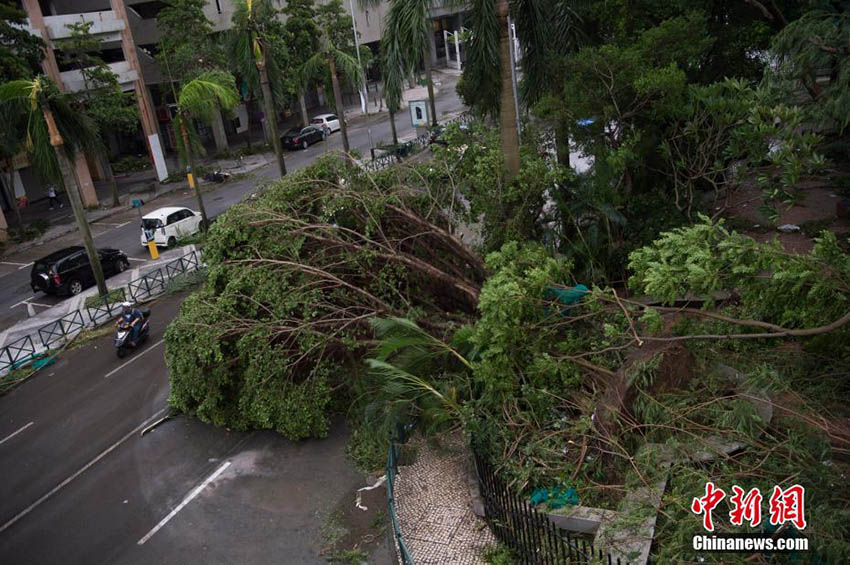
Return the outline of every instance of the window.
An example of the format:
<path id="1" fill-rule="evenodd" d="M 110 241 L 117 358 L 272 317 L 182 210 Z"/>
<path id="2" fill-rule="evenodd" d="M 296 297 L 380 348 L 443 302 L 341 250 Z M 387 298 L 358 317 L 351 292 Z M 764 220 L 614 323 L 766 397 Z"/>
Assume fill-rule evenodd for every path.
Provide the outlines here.
<path id="1" fill-rule="evenodd" d="M 190 218 L 194 217 L 194 213 L 190 210 L 188 209 L 183 210 L 184 218 Z"/>
<path id="2" fill-rule="evenodd" d="M 327 118 L 329 122 L 330 121 L 336 120 L 338 119 L 336 115 L 331 115 Z"/>
<path id="3" fill-rule="evenodd" d="M 85 265 L 88 263 L 87 256 L 84 252 L 81 252 L 71 256 L 63 262 L 63 264 L 59 267 L 58 271 L 66 271 L 80 267 Z"/>
<path id="4" fill-rule="evenodd" d="M 182 219 L 178 217 L 180 213 L 178 211 L 167 216 L 166 225 L 171 225 L 175 223 L 180 219 Z"/>
<path id="5" fill-rule="evenodd" d="M 145 230 L 154 230 L 158 228 L 162 227 L 162 222 L 158 219 L 153 219 L 147 218 L 142 220 L 142 225 Z"/>

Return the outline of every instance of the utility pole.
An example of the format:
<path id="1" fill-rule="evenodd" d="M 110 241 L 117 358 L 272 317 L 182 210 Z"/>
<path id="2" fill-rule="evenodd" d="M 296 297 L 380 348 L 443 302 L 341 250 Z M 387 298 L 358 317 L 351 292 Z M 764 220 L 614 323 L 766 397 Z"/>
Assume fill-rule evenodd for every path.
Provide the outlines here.
<path id="1" fill-rule="evenodd" d="M 510 45 L 510 54 L 511 76 L 516 118 L 516 122 L 518 143 L 521 143 L 521 138 L 520 115 L 518 99 L 516 60 L 516 54 L 515 50 L 516 40 L 514 24 L 513 20 L 508 14 L 508 34 Z"/>
<path id="2" fill-rule="evenodd" d="M 370 147 L 370 151 L 373 151 L 374 145 L 373 146 L 371 127 L 368 120 L 369 116 L 368 103 L 368 92 L 365 74 L 362 64 L 359 48 L 359 35 L 357 31 L 353 0 L 349 0 L 351 13 L 355 48 L 357 57 L 358 67 L 361 73 L 361 82 L 360 89 L 361 107 L 367 118 L 367 131 Z"/>

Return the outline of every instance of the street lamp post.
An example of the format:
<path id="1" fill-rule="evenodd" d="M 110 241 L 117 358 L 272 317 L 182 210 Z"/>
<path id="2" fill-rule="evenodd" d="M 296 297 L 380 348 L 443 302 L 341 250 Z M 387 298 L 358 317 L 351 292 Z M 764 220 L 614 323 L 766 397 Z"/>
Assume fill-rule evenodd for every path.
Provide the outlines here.
<path id="1" fill-rule="evenodd" d="M 361 72 L 361 82 L 360 89 L 361 107 L 368 120 L 369 115 L 368 104 L 368 91 L 366 85 L 365 72 L 364 74 L 359 48 L 359 35 L 357 31 L 355 14 L 353 0 L 349 0 L 351 14 L 355 48 L 357 57 L 358 67 Z M 370 147 L 370 151 L 373 151 L 374 146 L 372 141 L 371 126 L 367 123 L 367 130 Z"/>

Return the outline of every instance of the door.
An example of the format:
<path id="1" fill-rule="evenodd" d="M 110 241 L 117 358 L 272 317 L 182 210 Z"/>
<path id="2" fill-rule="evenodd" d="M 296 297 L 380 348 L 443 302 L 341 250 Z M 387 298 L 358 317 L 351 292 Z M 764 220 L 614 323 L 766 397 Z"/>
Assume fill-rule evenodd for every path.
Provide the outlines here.
<path id="1" fill-rule="evenodd" d="M 92 269 L 89 263 L 87 255 L 85 251 L 81 251 L 65 259 L 60 266 L 60 278 L 63 282 L 67 282 L 73 279 L 77 279 L 82 283 L 84 287 L 89 286 L 94 283 L 94 278 Z"/>
<path id="2" fill-rule="evenodd" d="M 332 115 L 327 118 L 328 125 L 331 131 L 337 131 L 341 129 L 338 117 L 336 115 Z"/>
<path id="3" fill-rule="evenodd" d="M 187 219 L 185 221 L 189 229 L 189 233 L 195 234 L 199 229 L 201 218 L 200 214 L 197 214 L 190 210 L 186 210 Z"/>
<path id="4" fill-rule="evenodd" d="M 166 234 L 166 244 L 170 237 L 180 238 L 179 228 L 179 224 L 181 217 L 181 211 L 177 211 L 172 213 L 167 216 L 166 221 L 166 226 L 165 230 Z"/>

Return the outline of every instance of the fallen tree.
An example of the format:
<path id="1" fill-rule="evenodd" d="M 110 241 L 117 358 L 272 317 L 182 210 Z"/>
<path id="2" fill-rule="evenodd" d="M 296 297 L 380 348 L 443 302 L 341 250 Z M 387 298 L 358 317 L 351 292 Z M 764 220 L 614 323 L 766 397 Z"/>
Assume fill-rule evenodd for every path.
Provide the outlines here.
<path id="1" fill-rule="evenodd" d="M 438 336 L 454 322 L 464 323 L 474 312 L 485 273 L 483 260 L 452 235 L 451 223 L 443 210 L 451 208 L 422 176 L 403 169 L 372 176 L 336 159 L 327 159 L 271 185 L 256 199 L 231 209 L 216 222 L 203 249 L 210 275 L 202 290 L 188 298 L 166 334 L 166 356 L 172 379 L 171 405 L 206 421 L 239 429 L 271 428 L 293 439 L 324 435 L 328 426 L 327 410 L 334 387 L 352 378 L 360 368 L 359 357 L 371 343 L 370 319 L 376 316 L 408 316 Z"/>

